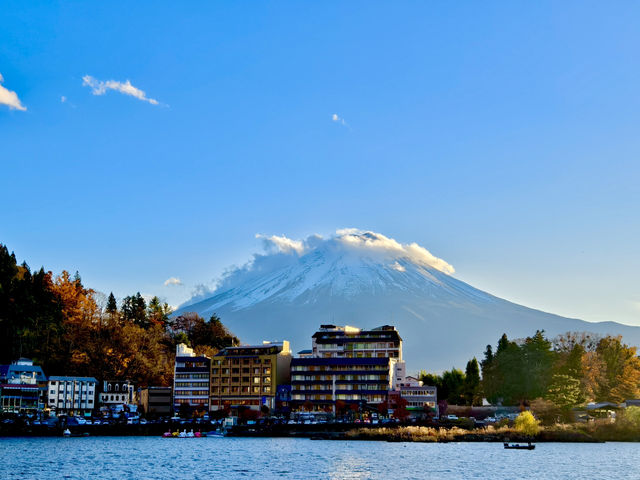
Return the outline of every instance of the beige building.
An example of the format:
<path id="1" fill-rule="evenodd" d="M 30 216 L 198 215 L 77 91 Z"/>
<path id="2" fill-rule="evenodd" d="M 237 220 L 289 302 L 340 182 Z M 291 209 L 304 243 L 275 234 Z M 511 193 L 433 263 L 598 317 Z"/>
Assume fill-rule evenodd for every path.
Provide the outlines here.
<path id="1" fill-rule="evenodd" d="M 210 403 L 212 411 L 228 408 L 237 412 L 238 407 L 248 407 L 258 411 L 263 404 L 272 410 L 275 406 L 275 393 L 278 385 L 289 383 L 290 377 L 291 352 L 288 340 L 280 342 L 265 342 L 261 345 L 250 345 L 231 347 L 227 347 L 214 356 L 211 362 L 211 391 Z"/>

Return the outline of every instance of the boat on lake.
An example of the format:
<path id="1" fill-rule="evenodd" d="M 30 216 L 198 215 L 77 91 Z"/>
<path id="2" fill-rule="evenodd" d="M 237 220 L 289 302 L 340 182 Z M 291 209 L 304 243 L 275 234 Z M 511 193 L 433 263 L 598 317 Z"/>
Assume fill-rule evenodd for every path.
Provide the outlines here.
<path id="1" fill-rule="evenodd" d="M 535 449 L 535 445 L 534 445 L 530 442 L 527 443 L 529 444 L 509 444 L 508 442 L 504 442 L 504 449 L 509 449 L 532 450 Z"/>

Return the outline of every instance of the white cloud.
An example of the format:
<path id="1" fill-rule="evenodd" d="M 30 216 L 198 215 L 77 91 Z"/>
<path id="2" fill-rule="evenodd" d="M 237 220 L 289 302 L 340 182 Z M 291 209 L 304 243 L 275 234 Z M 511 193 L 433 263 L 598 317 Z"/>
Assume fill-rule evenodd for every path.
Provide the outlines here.
<path id="1" fill-rule="evenodd" d="M 336 229 L 336 235 L 326 239 L 317 234 L 310 236 L 304 240 L 294 240 L 283 235 L 279 236 L 275 235 L 269 236 L 257 234 L 256 238 L 262 239 L 265 250 L 269 253 L 277 253 L 290 254 L 295 252 L 299 256 L 321 247 L 326 244 L 334 248 L 348 249 L 364 251 L 370 254 L 375 254 L 391 262 L 391 267 L 398 271 L 406 271 L 405 267 L 397 261 L 404 259 L 425 266 L 431 267 L 448 274 L 452 274 L 456 271 L 453 266 L 432 254 L 425 248 L 415 243 L 403 244 L 382 234 L 370 231 L 366 231 L 355 228 Z"/>
<path id="2" fill-rule="evenodd" d="M 406 270 L 406 268 L 400 264 L 399 265 L 398 261 L 395 261 L 392 265 L 391 263 L 391 268 L 397 271 L 401 272 L 405 272 Z"/>
<path id="3" fill-rule="evenodd" d="M 61 103 L 63 103 L 67 102 L 67 97 L 63 95 L 60 99 Z"/>
<path id="4" fill-rule="evenodd" d="M 305 247 L 302 241 L 292 240 L 283 235 L 281 236 L 274 235 L 270 236 L 266 236 L 261 234 L 256 234 L 256 238 L 262 239 L 265 250 L 269 251 L 274 250 L 281 253 L 290 253 L 295 252 L 300 255 L 305 251 Z"/>
<path id="5" fill-rule="evenodd" d="M 8 89 L 1 85 L 0 86 L 0 105 L 7 105 L 10 109 L 14 109 L 26 112 L 27 108 L 23 106 L 15 91 L 8 90 Z M 4 80 L 3 76 L 0 73 L 0 85 Z"/>
<path id="6" fill-rule="evenodd" d="M 336 241 L 352 248 L 363 249 L 373 252 L 377 252 L 390 259 L 406 258 L 415 263 L 431 267 L 448 274 L 452 274 L 456 271 L 452 266 L 445 261 L 433 255 L 426 249 L 416 243 L 406 244 L 402 244 L 393 239 L 371 231 L 363 231 L 358 229 L 350 228 L 337 231 Z"/>
<path id="7" fill-rule="evenodd" d="M 165 286 L 182 285 L 182 281 L 179 278 L 175 277 L 169 277 L 164 283 Z"/>
<path id="8" fill-rule="evenodd" d="M 331 119 L 332 117 L 332 121 L 340 124 L 344 126 L 348 126 L 348 125 L 345 120 L 338 115 L 339 114 L 333 113 Z"/>
<path id="9" fill-rule="evenodd" d="M 282 235 L 268 235 L 257 234 L 255 237 L 262 240 L 265 253 L 255 253 L 248 262 L 241 266 L 233 266 L 226 270 L 223 275 L 208 284 L 199 284 L 192 293 L 192 298 L 181 307 L 198 302 L 218 293 L 245 285 L 271 272 L 280 272 L 289 267 L 296 269 L 302 257 L 323 251 L 330 257 L 342 257 L 356 259 L 363 257 L 371 258 L 399 272 L 405 272 L 410 264 L 436 269 L 446 274 L 452 274 L 456 271 L 449 263 L 433 255 L 423 247 L 415 243 L 404 244 L 378 233 L 352 228 L 336 230 L 336 234 L 326 238 L 316 234 L 309 236 L 303 240 L 295 240 Z"/>
<path id="10" fill-rule="evenodd" d="M 105 95 L 108 90 L 113 90 L 136 98 L 154 105 L 159 105 L 158 101 L 154 99 L 146 97 L 146 93 L 142 90 L 132 85 L 130 81 L 121 82 L 113 80 L 101 81 L 89 75 L 85 75 L 83 78 L 83 86 L 88 86 L 92 89 L 92 94 L 100 96 Z"/>

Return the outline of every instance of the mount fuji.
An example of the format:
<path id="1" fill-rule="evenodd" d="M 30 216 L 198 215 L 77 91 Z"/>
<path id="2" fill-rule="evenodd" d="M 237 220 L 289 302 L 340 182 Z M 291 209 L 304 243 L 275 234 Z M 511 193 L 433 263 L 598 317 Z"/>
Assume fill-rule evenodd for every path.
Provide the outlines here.
<path id="1" fill-rule="evenodd" d="M 404 355 L 409 373 L 420 370 L 439 371 L 455 366 L 462 368 L 472 356 L 480 357 L 487 344 L 495 345 L 502 332 L 515 339 L 530 335 L 543 328 L 549 338 L 568 331 L 585 331 L 601 334 L 623 335 L 625 343 L 640 346 L 640 328 L 611 322 L 593 323 L 559 316 L 515 304 L 482 291 L 453 277 L 454 267 L 417 244 L 402 244 L 382 234 L 354 229 L 345 229 L 328 238 L 315 235 L 300 241 L 281 236 L 256 236 L 264 241 L 266 253 L 255 255 L 246 265 L 229 270 L 212 290 L 205 289 L 177 309 L 174 315 L 195 311 L 206 319 L 214 313 L 245 343 L 258 343 L 264 340 L 290 340 L 294 351 L 310 348 L 312 335 L 321 324 L 349 325 L 370 328 L 386 324 L 395 325 L 404 341 Z"/>

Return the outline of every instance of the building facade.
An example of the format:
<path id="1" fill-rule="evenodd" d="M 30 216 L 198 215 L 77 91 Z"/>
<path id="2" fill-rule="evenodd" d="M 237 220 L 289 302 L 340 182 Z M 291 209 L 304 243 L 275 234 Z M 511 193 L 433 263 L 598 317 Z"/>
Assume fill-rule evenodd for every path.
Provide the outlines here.
<path id="1" fill-rule="evenodd" d="M 264 405 L 270 409 L 275 408 L 275 398 L 278 385 L 288 384 L 290 377 L 291 351 L 288 340 L 280 342 L 264 342 L 260 345 L 253 345 L 230 347 L 225 348 L 213 357 L 211 367 L 211 410 L 231 409 L 232 412 L 237 412 L 239 408 L 246 407 L 257 410 Z"/>
<path id="2" fill-rule="evenodd" d="M 331 411 L 337 401 L 342 401 L 348 404 L 379 404 L 387 401 L 387 394 L 392 385 L 393 369 L 393 363 L 391 359 L 382 357 L 358 358 L 321 358 L 294 358 L 291 363 L 291 402 L 299 408 L 306 404 L 316 411 Z"/>
<path id="3" fill-rule="evenodd" d="M 48 399 L 47 406 L 58 413 L 89 415 L 96 407 L 95 403 L 97 380 L 91 377 L 50 376 L 48 382 Z"/>
<path id="4" fill-rule="evenodd" d="M 4 412 L 30 412 L 43 409 L 45 405 L 47 384 L 46 376 L 40 366 L 33 365 L 33 360 L 22 358 L 9 365 L 0 365 L 0 409 Z"/>
<path id="5" fill-rule="evenodd" d="M 424 386 L 409 386 L 401 387 L 400 392 L 400 396 L 407 401 L 407 411 L 425 412 L 429 409 L 436 409 L 437 405 L 437 388 L 433 386 Z"/>
<path id="6" fill-rule="evenodd" d="M 388 358 L 392 361 L 391 375 L 391 388 L 396 389 L 406 375 L 406 368 L 402 356 L 403 344 L 402 339 L 394 326 L 386 325 L 368 330 L 364 330 L 353 326 L 321 325 L 320 329 L 312 336 L 312 357 L 317 358 Z"/>
<path id="7" fill-rule="evenodd" d="M 172 387 L 146 387 L 148 388 L 141 389 L 139 395 L 139 404 L 145 414 L 153 416 L 170 416 L 173 410 L 172 395 Z"/>
<path id="8" fill-rule="evenodd" d="M 102 390 L 99 396 L 100 405 L 108 407 L 113 407 L 119 405 L 126 405 L 134 404 L 135 393 L 133 384 L 127 380 L 103 380 Z"/>
<path id="9" fill-rule="evenodd" d="M 187 411 L 209 412 L 210 380 L 211 359 L 206 356 L 197 356 L 192 349 L 183 344 L 179 344 L 176 348 L 176 355 L 174 373 L 174 410 L 178 413 Z"/>

